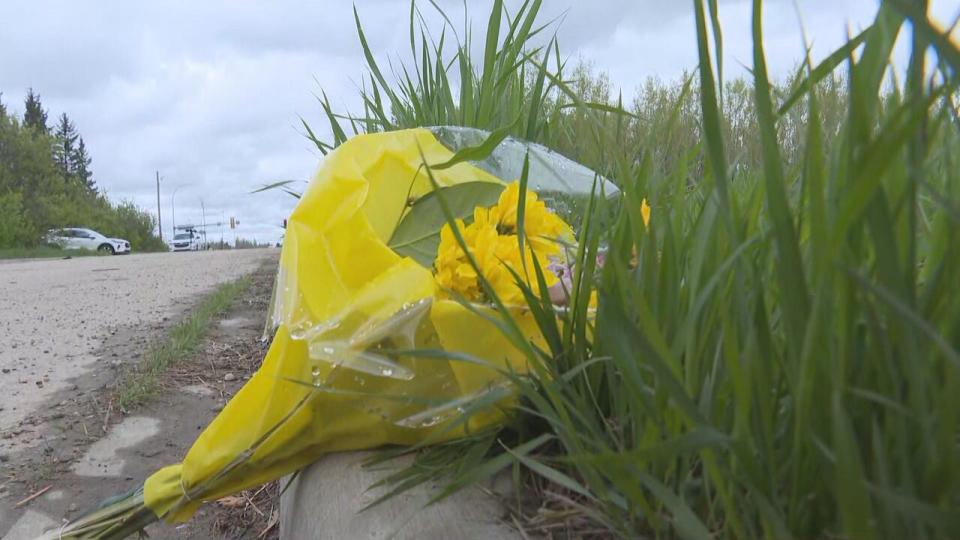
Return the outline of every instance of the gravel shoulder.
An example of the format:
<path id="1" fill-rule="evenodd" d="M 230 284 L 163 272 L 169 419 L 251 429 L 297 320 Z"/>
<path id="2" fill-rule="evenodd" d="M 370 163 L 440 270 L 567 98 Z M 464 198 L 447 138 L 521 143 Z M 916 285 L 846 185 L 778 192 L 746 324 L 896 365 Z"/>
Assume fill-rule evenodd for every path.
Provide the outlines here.
<path id="1" fill-rule="evenodd" d="M 178 462 L 200 431 L 259 364 L 266 346 L 259 340 L 278 252 L 274 250 L 245 250 L 231 252 L 164 254 L 0 264 L 0 331 L 7 337 L 0 345 L 0 493 L 0 538 L 32 538 L 36 532 L 79 514 L 106 497 L 137 487 L 145 477 L 161 466 Z M 162 394 L 137 411 L 119 411 L 111 399 L 117 373 L 139 361 L 143 352 L 219 284 L 253 273 L 253 285 L 213 327 L 200 350 L 188 361 L 175 367 L 164 377 Z M 152 538 L 211 538 L 222 519 L 222 508 L 214 507 L 185 527 L 156 526 L 150 533 Z M 16 503 L 46 488 L 43 494 L 17 508 Z"/>
<path id="2" fill-rule="evenodd" d="M 161 330 L 201 296 L 218 285 L 252 272 L 273 250 L 238 250 L 214 252 L 145 254 L 111 257 L 95 257 L 7 263 L 0 266 L 0 425 L 0 454 L 8 453 L 37 442 L 28 429 L 11 437 L 20 423 L 58 392 L 70 388 L 72 379 L 111 362 L 113 358 L 98 353 L 108 338 L 127 327 Z"/>

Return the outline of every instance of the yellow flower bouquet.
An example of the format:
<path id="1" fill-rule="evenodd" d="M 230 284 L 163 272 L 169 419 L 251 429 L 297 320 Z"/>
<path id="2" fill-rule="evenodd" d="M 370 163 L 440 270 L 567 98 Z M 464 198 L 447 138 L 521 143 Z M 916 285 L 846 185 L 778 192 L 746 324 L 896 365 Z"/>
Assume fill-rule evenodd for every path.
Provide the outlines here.
<path id="1" fill-rule="evenodd" d="M 560 212 L 588 196 L 598 180 L 591 171 L 538 146 L 474 130 L 447 127 L 355 136 L 327 156 L 289 219 L 269 316 L 274 338 L 261 367 L 195 441 L 181 463 L 165 467 L 146 479 L 142 489 L 49 533 L 49 538 L 122 538 L 161 518 L 173 522 L 188 520 L 200 504 L 285 476 L 315 461 L 328 452 L 439 442 L 459 437 L 502 420 L 514 397 L 505 373 L 523 374 L 528 370 L 524 353 L 498 327 L 498 312 L 492 305 L 506 306 L 526 343 L 542 346 L 543 338 L 525 306 L 530 292 L 562 299 L 563 280 L 550 268 L 564 265 L 567 248 L 575 244 L 574 230 Z"/>

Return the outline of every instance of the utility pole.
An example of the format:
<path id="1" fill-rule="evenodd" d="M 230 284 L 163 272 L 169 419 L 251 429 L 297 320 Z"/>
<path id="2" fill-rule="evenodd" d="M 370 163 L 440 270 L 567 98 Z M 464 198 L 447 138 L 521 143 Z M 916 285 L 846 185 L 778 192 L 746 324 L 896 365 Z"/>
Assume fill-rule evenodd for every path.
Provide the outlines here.
<path id="1" fill-rule="evenodd" d="M 156 173 L 157 201 L 158 217 L 158 230 L 159 238 L 161 242 L 163 241 L 162 232 L 162 222 L 160 200 L 160 178 L 159 173 L 157 170 Z"/>

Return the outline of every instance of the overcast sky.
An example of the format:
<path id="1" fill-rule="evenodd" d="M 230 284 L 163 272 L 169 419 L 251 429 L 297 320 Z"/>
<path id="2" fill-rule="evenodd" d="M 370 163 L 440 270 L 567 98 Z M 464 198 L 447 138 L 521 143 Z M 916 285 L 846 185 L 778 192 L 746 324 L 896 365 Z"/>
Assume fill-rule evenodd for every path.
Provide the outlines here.
<path id="1" fill-rule="evenodd" d="M 156 213 L 155 170 L 160 170 L 164 235 L 170 232 L 173 191 L 178 223 L 200 222 L 200 200 L 206 205 L 208 222 L 235 216 L 240 222 L 238 235 L 275 242 L 283 232 L 279 225 L 296 201 L 278 192 L 250 194 L 257 187 L 278 179 L 309 179 L 322 157 L 300 131 L 300 115 L 325 134 L 322 112 L 313 95 L 323 89 L 337 108 L 359 109 L 355 82 L 364 74 L 364 61 L 354 27 L 351 2 L 308 0 L 221 0 L 156 2 L 48 0 L 4 0 L 0 6 L 0 91 L 9 109 L 21 114 L 27 87 L 39 92 L 52 122 L 63 111 L 75 121 L 91 153 L 95 180 L 114 200 L 127 199 Z M 562 15 L 558 30 L 562 53 L 590 62 L 628 96 L 649 76 L 671 81 L 697 65 L 691 2 L 663 0 L 543 0 L 543 21 Z M 876 9 L 876 0 L 797 0 L 816 57 L 822 57 L 870 21 Z M 358 0 L 356 4 L 375 55 L 382 60 L 407 60 L 408 0 Z M 765 1 L 766 49 L 772 77 L 782 78 L 801 58 L 803 45 L 793 0 Z M 730 0 L 721 3 L 727 75 L 736 76 L 750 63 L 749 2 Z M 950 23 L 960 10 L 960 0 L 932 0 L 932 11 L 939 20 Z M 475 35 L 481 36 L 491 0 L 469 1 Z M 462 2 L 442 1 L 455 21 L 461 20 Z M 428 1 L 422 1 L 423 12 L 432 12 Z"/>

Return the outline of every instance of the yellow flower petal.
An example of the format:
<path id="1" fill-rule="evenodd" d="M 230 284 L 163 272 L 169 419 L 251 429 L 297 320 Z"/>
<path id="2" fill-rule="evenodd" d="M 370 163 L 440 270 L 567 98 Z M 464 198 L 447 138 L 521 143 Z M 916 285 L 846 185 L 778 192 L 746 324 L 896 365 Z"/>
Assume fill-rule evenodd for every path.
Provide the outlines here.
<path id="1" fill-rule="evenodd" d="M 546 285 L 551 288 L 560 279 L 547 269 L 550 264 L 550 257 L 562 254 L 561 242 L 574 240 L 572 229 L 531 192 L 526 193 L 524 211 L 524 227 L 527 240 L 521 253 L 516 231 L 520 194 L 518 181 L 505 187 L 496 205 L 490 208 L 477 207 L 474 211 L 472 224 L 465 226 L 461 219 L 454 222 L 478 268 L 473 268 L 449 225 L 444 225 L 441 230 L 437 257 L 434 264 L 437 284 L 441 289 L 451 291 L 473 301 L 482 300 L 484 295 L 480 283 L 480 275 L 488 281 L 494 292 L 501 301 L 509 305 L 523 304 L 525 300 L 522 289 L 518 284 L 515 274 L 524 279 L 534 274 L 534 261 L 543 269 Z M 534 279 L 530 279 L 533 290 L 537 290 Z"/>

